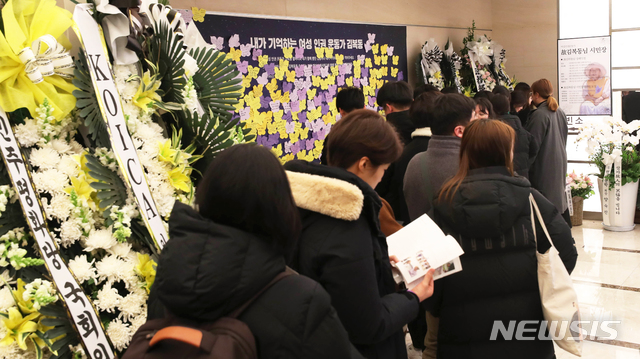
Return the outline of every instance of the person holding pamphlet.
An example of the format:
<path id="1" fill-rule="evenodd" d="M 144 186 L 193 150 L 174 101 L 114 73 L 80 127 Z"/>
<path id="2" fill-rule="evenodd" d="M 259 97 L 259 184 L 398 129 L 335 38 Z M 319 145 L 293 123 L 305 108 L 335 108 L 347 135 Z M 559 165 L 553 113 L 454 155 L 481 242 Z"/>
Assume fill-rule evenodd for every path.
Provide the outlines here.
<path id="1" fill-rule="evenodd" d="M 506 340 L 499 333 L 496 340 L 490 340 L 496 320 L 508 326 L 510 320 L 519 323 L 526 320 L 544 321 L 537 274 L 536 244 L 532 224 L 529 196 L 533 196 L 539 207 L 550 237 L 569 273 L 573 270 L 577 259 L 577 253 L 570 229 L 554 205 L 530 185 L 527 179 L 514 175 L 513 166 L 514 130 L 502 121 L 485 119 L 472 122 L 466 129 L 462 138 L 459 169 L 456 175 L 442 187 L 434 204 L 433 219 L 445 233 L 456 238 L 465 253 L 459 258 L 464 270 L 436 281 L 434 295 L 424 303 L 430 313 L 439 318 L 437 338 L 437 358 L 489 358 L 550 359 L 555 357 L 552 340 L 540 340 L 538 331 L 525 333 L 529 340 Z M 551 247 L 538 220 L 536 220 L 537 248 L 540 253 L 544 253 Z"/>
<path id="2" fill-rule="evenodd" d="M 303 224 L 302 234 L 288 264 L 300 273 L 317 281 L 330 293 L 331 301 L 352 342 L 362 355 L 370 359 L 405 359 L 407 355 L 403 326 L 418 316 L 419 303 L 433 294 L 433 269 L 428 271 L 421 282 L 410 291 L 396 292 L 396 284 L 393 278 L 386 239 L 380 229 L 379 216 L 382 201 L 373 188 L 380 182 L 386 168 L 402 154 L 402 145 L 394 128 L 377 113 L 369 110 L 356 110 L 344 117 L 333 127 L 327 144 L 328 166 L 302 161 L 291 161 L 285 164 L 294 199 L 300 211 Z"/>

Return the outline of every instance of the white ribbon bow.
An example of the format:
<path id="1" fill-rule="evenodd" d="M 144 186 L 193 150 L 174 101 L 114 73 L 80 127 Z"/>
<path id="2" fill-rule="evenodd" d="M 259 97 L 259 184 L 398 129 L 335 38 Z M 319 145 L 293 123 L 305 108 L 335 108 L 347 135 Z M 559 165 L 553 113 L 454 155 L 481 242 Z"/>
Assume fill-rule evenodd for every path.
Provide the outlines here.
<path id="1" fill-rule="evenodd" d="M 479 64 L 484 66 L 488 65 L 492 62 L 491 57 L 493 54 L 493 50 L 491 47 L 491 42 L 484 36 L 480 38 L 480 41 L 469 42 L 466 46 L 470 49 L 469 54 L 471 60 Z"/>
<path id="2" fill-rule="evenodd" d="M 44 76 L 58 75 L 65 78 L 73 78 L 73 73 L 74 63 L 68 51 L 51 35 L 46 34 L 33 41 L 30 47 L 23 48 L 18 54 L 19 59 L 25 64 L 25 72 L 27 76 L 34 84 L 38 84 L 44 80 Z M 46 49 L 41 53 L 43 45 L 46 45 Z"/>

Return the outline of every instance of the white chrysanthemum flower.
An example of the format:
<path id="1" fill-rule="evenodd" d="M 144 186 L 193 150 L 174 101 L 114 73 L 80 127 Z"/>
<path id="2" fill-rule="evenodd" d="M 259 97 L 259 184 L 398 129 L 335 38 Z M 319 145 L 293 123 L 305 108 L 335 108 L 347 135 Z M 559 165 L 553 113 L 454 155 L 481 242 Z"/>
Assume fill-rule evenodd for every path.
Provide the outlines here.
<path id="1" fill-rule="evenodd" d="M 31 147 L 37 143 L 41 138 L 39 131 L 38 133 L 39 128 L 35 120 L 31 119 L 27 119 L 24 124 L 16 126 L 15 132 L 15 136 L 19 143 L 24 147 Z"/>
<path id="2" fill-rule="evenodd" d="M 32 165 L 41 169 L 47 169 L 56 168 L 60 160 L 60 156 L 53 148 L 47 147 L 43 147 L 45 148 L 36 149 L 32 151 L 29 158 Z"/>
<path id="3" fill-rule="evenodd" d="M 72 153 L 77 155 L 83 153 L 84 151 L 84 147 L 76 141 L 72 139 L 69 143 L 69 144 L 71 147 L 71 151 Z"/>
<path id="4" fill-rule="evenodd" d="M 68 218 L 72 209 L 73 209 L 73 205 L 69 197 L 65 194 L 55 194 L 51 200 L 49 207 L 50 211 L 46 214 L 52 215 L 62 221 L 66 221 Z"/>
<path id="5" fill-rule="evenodd" d="M 78 255 L 73 259 L 69 261 L 69 268 L 80 282 L 82 283 L 91 279 L 96 279 L 97 277 L 96 269 L 94 268 L 93 264 L 95 260 L 89 262 L 86 255 Z"/>
<path id="6" fill-rule="evenodd" d="M 100 281 L 106 280 L 110 283 L 127 278 L 133 270 L 134 266 L 132 264 L 125 261 L 113 255 L 108 255 L 100 261 L 96 263 L 96 267 L 97 271 Z"/>
<path id="7" fill-rule="evenodd" d="M 164 140 L 162 133 L 162 128 L 157 124 L 153 122 L 149 123 L 143 123 L 139 125 L 137 129 L 136 136 L 145 142 L 149 142 L 153 141 L 154 145 L 158 146 L 157 145 L 157 141 L 161 141 Z"/>
<path id="8" fill-rule="evenodd" d="M 81 228 L 75 220 L 71 221 L 66 221 L 61 224 L 60 230 L 61 244 L 63 247 L 67 247 L 75 242 L 80 239 L 83 235 Z"/>
<path id="9" fill-rule="evenodd" d="M 71 146 L 65 141 L 60 139 L 57 139 L 53 140 L 49 143 L 51 148 L 60 154 L 66 154 L 71 151 Z"/>
<path id="10" fill-rule="evenodd" d="M 129 344 L 133 334 L 129 325 L 123 322 L 119 319 L 115 319 L 109 323 L 107 330 L 107 334 L 111 340 L 112 343 L 117 350 L 124 350 Z"/>
<path id="11" fill-rule="evenodd" d="M 132 246 L 131 244 L 127 243 L 117 243 L 117 244 L 108 249 L 107 252 L 118 257 L 123 258 L 127 258 L 128 255 L 131 250 Z"/>
<path id="12" fill-rule="evenodd" d="M 33 174 L 33 180 L 37 190 L 40 192 L 59 193 L 63 193 L 65 188 L 70 185 L 67 176 L 63 173 L 55 169 L 49 169 L 44 171 L 40 171 Z"/>
<path id="13" fill-rule="evenodd" d="M 76 161 L 70 156 L 63 156 L 58 166 L 58 170 L 65 174 L 71 178 L 77 178 L 80 172 L 79 166 L 78 165 Z"/>
<path id="14" fill-rule="evenodd" d="M 147 305 L 143 306 L 141 314 L 135 317 L 130 321 L 131 323 L 131 331 L 134 333 L 143 325 L 146 323 L 147 317 Z"/>
<path id="15" fill-rule="evenodd" d="M 85 251 L 92 251 L 96 249 L 103 249 L 107 250 L 117 244 L 117 241 L 112 234 L 111 230 L 107 229 L 100 230 L 95 230 L 91 232 L 85 241 Z"/>
<path id="16" fill-rule="evenodd" d="M 97 299 L 93 302 L 100 310 L 105 311 L 110 313 L 114 313 L 115 309 L 119 304 L 122 297 L 118 293 L 117 289 L 111 287 L 111 283 L 107 283 L 102 289 L 97 292 Z"/>
<path id="17" fill-rule="evenodd" d="M 7 312 L 9 308 L 16 306 L 16 304 L 11 292 L 11 291 L 8 286 L 4 286 L 0 291 L 0 311 L 3 312 Z"/>
<path id="18" fill-rule="evenodd" d="M 120 300 L 118 307 L 120 311 L 119 318 L 122 318 L 123 320 L 130 321 L 134 318 L 142 313 L 143 307 L 147 299 L 146 293 L 143 289 L 142 291 L 135 291 L 127 295 Z"/>

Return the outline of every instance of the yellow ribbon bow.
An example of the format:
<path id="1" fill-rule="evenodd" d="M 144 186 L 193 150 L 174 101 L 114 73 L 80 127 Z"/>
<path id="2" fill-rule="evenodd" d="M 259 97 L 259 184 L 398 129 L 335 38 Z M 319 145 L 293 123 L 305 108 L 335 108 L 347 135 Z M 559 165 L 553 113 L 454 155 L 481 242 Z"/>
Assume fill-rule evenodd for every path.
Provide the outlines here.
<path id="1" fill-rule="evenodd" d="M 59 120 L 68 115 L 75 106 L 76 100 L 72 93 L 75 87 L 69 79 L 72 78 L 73 62 L 66 49 L 71 47 L 63 33 L 72 25 L 71 13 L 57 6 L 55 0 L 9 0 L 1 11 L 4 24 L 4 34 L 0 33 L 0 105 L 5 111 L 10 112 L 22 108 L 27 108 L 32 116 L 36 116 L 36 108 L 47 99 L 54 109 L 53 116 Z"/>

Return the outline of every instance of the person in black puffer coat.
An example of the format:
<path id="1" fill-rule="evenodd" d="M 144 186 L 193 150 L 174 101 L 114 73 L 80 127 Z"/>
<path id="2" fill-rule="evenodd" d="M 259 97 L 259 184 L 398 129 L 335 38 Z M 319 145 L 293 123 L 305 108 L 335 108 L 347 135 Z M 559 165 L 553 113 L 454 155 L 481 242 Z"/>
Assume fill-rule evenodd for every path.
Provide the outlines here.
<path id="1" fill-rule="evenodd" d="M 156 277 L 149 300 L 149 319 L 164 317 L 166 310 L 173 315 L 200 323 L 213 322 L 231 312 L 251 298 L 277 275 L 285 270 L 285 254 L 289 252 L 299 235 L 301 226 L 299 215 L 291 194 L 285 173 L 277 159 L 266 148 L 249 145 L 237 145 L 218 154 L 209 167 L 196 194 L 197 211 L 177 201 L 172 212 L 169 223 L 170 238 L 159 259 Z M 346 332 L 331 305 L 331 298 L 317 282 L 301 275 L 291 275 L 276 283 L 260 296 L 238 319 L 247 324 L 254 336 L 260 358 L 363 358 L 350 343 Z"/>
<path id="2" fill-rule="evenodd" d="M 520 119 L 515 115 L 509 114 L 510 106 L 510 99 L 500 94 L 496 94 L 491 99 L 492 106 L 497 118 L 510 125 L 515 130 L 515 141 L 513 162 L 514 170 L 517 174 L 528 179 L 529 169 L 538 151 L 539 147 L 533 135 L 528 132 L 522 125 Z"/>
<path id="3" fill-rule="evenodd" d="M 386 239 L 380 229 L 379 218 L 381 200 L 373 189 L 390 163 L 396 160 L 402 150 L 397 134 L 389 124 L 376 112 L 368 110 L 356 110 L 342 119 L 333 127 L 328 143 L 328 166 L 301 161 L 290 161 L 285 166 L 295 201 L 300 210 L 303 226 L 302 236 L 290 262 L 292 268 L 317 281 L 330 293 L 331 301 L 353 344 L 367 359 L 406 359 L 407 355 L 403 326 L 418 316 L 419 303 L 431 295 L 433 286 L 432 270 L 425 276 L 424 280 L 410 291 L 396 292 L 396 286 L 392 274 Z"/>
<path id="4" fill-rule="evenodd" d="M 568 272 L 572 271 L 576 263 L 577 253 L 570 229 L 553 204 L 532 187 L 526 178 L 514 176 L 512 161 L 514 130 L 499 120 L 477 120 L 467 127 L 462 139 L 460 169 L 456 175 L 442 187 L 431 216 L 444 232 L 456 238 L 465 252 L 460 258 L 462 271 L 436 281 L 434 295 L 425 302 L 427 309 L 439 319 L 437 358 L 444 359 L 524 358 L 539 359 L 555 358 L 552 340 L 538 340 L 538 333 L 524 334 L 529 340 L 506 340 L 499 334 L 496 340 L 490 340 L 495 320 L 507 325 L 509 321 L 544 320 L 538 287 L 536 249 L 531 218 L 529 199 L 531 193 L 540 208 L 544 222 Z M 543 254 L 551 245 L 536 220 L 538 250 Z"/>

